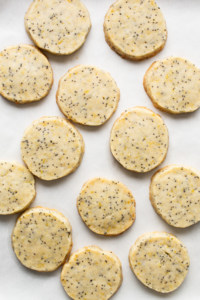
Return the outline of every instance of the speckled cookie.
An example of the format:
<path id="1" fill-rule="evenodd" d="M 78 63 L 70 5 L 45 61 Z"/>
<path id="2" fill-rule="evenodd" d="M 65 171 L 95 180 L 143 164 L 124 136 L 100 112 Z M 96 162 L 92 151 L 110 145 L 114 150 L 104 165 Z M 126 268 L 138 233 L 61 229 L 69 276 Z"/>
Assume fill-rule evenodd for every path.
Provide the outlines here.
<path id="1" fill-rule="evenodd" d="M 60 178 L 67 175 L 75 170 L 81 162 L 84 151 L 84 142 L 82 137 L 78 130 L 69 122 L 65 119 L 60 117 L 42 117 L 31 124 L 26 130 L 21 142 L 21 149 L 22 157 L 31 172 L 36 176 L 44 180 L 52 180 Z"/>
<path id="2" fill-rule="evenodd" d="M 0 215 L 8 215 L 17 213 L 27 208 L 32 202 L 35 198 L 36 193 L 35 190 L 35 182 L 34 178 L 27 168 L 20 164 L 14 162 L 0 161 Z"/>
<path id="3" fill-rule="evenodd" d="M 163 168 L 156 172 L 152 177 L 150 187 L 150 199 L 153 206 L 156 212 L 169 224 L 176 227 L 183 228 L 193 225 L 200 221 L 200 172 L 193 169 L 182 166 L 174 165 L 170 165 Z"/>
<path id="4" fill-rule="evenodd" d="M 187 113 L 194 111 L 200 107 L 200 71 L 197 67 L 187 60 L 182 58 L 176 57 L 171 57 L 165 59 L 154 62 L 146 72 L 144 78 L 144 87 L 147 93 L 155 107 L 167 112 L 174 114 Z"/>
<path id="5" fill-rule="evenodd" d="M 187 274 L 190 262 L 187 250 L 183 244 L 173 235 L 168 233 L 162 232 L 150 232 L 152 233 L 147 233 L 139 237 L 131 248 L 129 254 L 129 258 L 130 266 L 135 275 L 143 284 L 149 288 L 161 293 L 168 293 L 173 291 L 181 285 L 185 278 Z"/>
<path id="6" fill-rule="evenodd" d="M 103 178 L 93 178 L 85 183 L 82 188 L 80 193 L 77 199 L 77 205 L 78 211 L 83 221 L 88 227 L 89 229 L 98 234 L 105 235 L 117 235 L 124 232 L 126 230 L 134 223 L 135 219 L 135 202 L 134 198 L 132 194 L 125 185 L 117 181 L 110 180 Z"/>
<path id="7" fill-rule="evenodd" d="M 101 125 L 109 119 L 116 110 L 120 96 L 120 92 L 115 82 L 108 72 L 106 72 L 94 66 L 80 65 L 69 70 L 60 80 L 57 93 L 57 103 L 60 109 L 67 118 L 75 122 L 85 125 L 96 126 Z"/>
<path id="8" fill-rule="evenodd" d="M 154 0 L 118 0 L 110 7 L 105 17 L 104 24 L 104 28 L 105 38 L 109 46 L 122 57 L 133 60 L 141 60 L 155 55 L 164 48 L 167 38 L 167 32 L 165 20 L 160 9 Z"/>
<path id="9" fill-rule="evenodd" d="M 90 247 L 85 247 L 72 254 L 67 263 L 63 267 L 61 274 L 61 282 L 68 296 L 75 300 L 79 299 L 82 300 L 105 300 L 110 299 L 113 295 L 119 288 L 121 284 L 122 280 L 122 272 L 121 263 L 117 256 L 111 252 L 105 251 L 95 246 L 88 246 Z"/>
<path id="10" fill-rule="evenodd" d="M 110 143 L 111 151 L 116 160 L 126 169 L 137 172 L 147 172 L 153 169 L 163 162 L 166 156 L 168 148 L 168 130 L 161 117 L 145 107 L 134 107 L 122 113 L 120 117 L 115 122 L 111 132 Z"/>
<path id="11" fill-rule="evenodd" d="M 84 43 L 89 32 L 91 27 L 91 23 L 89 13 L 86 8 L 80 0 L 34 0 L 26 13 L 25 18 L 25 26 L 28 33 L 30 37 L 37 46 L 49 52 L 60 55 L 67 55 L 72 53 L 79 49 Z"/>
<path id="12" fill-rule="evenodd" d="M 47 59 L 36 47 L 29 45 L 18 45 L 9 47 L 0 52 L 0 94 L 8 100 L 20 104 L 28 103 L 38 101 L 46 96 L 49 92 L 51 88 L 53 81 L 53 75 L 51 66 Z"/>
<path id="13" fill-rule="evenodd" d="M 24 212 L 18 219 L 12 233 L 12 245 L 15 253 L 20 262 L 26 267 L 36 271 L 45 272 L 55 271 L 60 265 L 64 263 L 72 248 L 72 241 L 71 226 L 67 218 L 62 214 L 56 210 L 42 207 L 35 207 Z"/>

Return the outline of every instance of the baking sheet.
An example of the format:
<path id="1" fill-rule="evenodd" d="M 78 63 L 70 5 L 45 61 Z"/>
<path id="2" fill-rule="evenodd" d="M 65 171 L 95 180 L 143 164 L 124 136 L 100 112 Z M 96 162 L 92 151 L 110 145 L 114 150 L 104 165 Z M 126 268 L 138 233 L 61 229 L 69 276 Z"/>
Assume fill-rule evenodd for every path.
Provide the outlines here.
<path id="1" fill-rule="evenodd" d="M 104 16 L 113 0 L 83 0 L 91 15 L 92 28 L 85 44 L 79 51 L 67 57 L 57 57 L 53 55 L 47 54 L 54 71 L 54 85 L 48 96 L 38 103 L 20 106 L 11 103 L 2 98 L 0 100 L 0 159 L 22 162 L 20 152 L 20 141 L 26 127 L 34 120 L 42 116 L 62 115 L 54 101 L 59 79 L 70 68 L 79 64 L 93 64 L 110 72 L 116 81 L 121 91 L 121 98 L 117 111 L 103 127 L 95 128 L 77 126 L 84 138 L 86 147 L 83 160 L 76 172 L 62 179 L 52 182 L 36 180 L 37 196 L 32 206 L 40 205 L 58 209 L 68 217 L 72 225 L 73 231 L 73 251 L 84 246 L 94 244 L 117 254 L 122 262 L 124 279 L 121 287 L 113 299 L 117 300 L 144 299 L 199 299 L 200 265 L 200 223 L 188 229 L 175 229 L 167 225 L 154 211 L 149 201 L 148 192 L 150 178 L 154 171 L 147 174 L 137 175 L 122 168 L 113 158 L 109 149 L 109 136 L 112 125 L 116 118 L 127 108 L 139 105 L 145 106 L 161 114 L 169 130 L 170 140 L 168 155 L 162 166 L 173 163 L 188 165 L 200 169 L 200 133 L 200 110 L 188 115 L 174 116 L 159 111 L 153 107 L 142 86 L 143 76 L 146 70 L 154 60 L 173 55 L 181 56 L 187 58 L 200 67 L 200 0 L 157 0 L 166 19 L 168 31 L 168 39 L 164 50 L 155 57 L 141 62 L 131 62 L 123 59 L 110 49 L 105 41 L 102 27 Z M 129 269 L 128 256 L 129 249 L 139 235 L 146 231 L 165 230 L 178 236 L 188 248 L 191 264 L 187 278 L 181 287 L 176 291 L 165 296 L 156 293 L 142 286 Z M 108 178 L 122 181 L 132 192 L 136 200 L 136 222 L 128 231 L 117 237 L 103 237 L 93 234 L 82 222 L 76 208 L 76 199 L 84 181 L 96 176 L 103 176 Z M 17 216 L 0 216 L 0 299 L 5 300 L 17 299 L 41 300 L 68 299 L 60 283 L 60 269 L 47 275 L 31 271 L 23 267 L 17 260 L 12 250 L 10 237 Z M 23 17 L 32 0 L 0 0 L 0 49 L 12 45 L 22 43 L 32 43 L 25 32 Z"/>

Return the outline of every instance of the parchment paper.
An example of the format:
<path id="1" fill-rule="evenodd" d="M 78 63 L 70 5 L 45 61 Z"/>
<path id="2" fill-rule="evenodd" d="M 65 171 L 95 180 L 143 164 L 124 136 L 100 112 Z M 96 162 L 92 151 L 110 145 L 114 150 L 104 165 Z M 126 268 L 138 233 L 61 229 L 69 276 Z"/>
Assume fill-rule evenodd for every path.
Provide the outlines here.
<path id="1" fill-rule="evenodd" d="M 121 97 L 118 109 L 112 117 L 103 127 L 95 128 L 77 126 L 84 138 L 86 147 L 83 160 L 79 168 L 71 175 L 53 182 L 48 182 L 36 180 L 37 196 L 32 206 L 40 205 L 58 209 L 68 217 L 72 225 L 73 231 L 73 251 L 87 245 L 97 245 L 118 255 L 122 263 L 124 279 L 120 289 L 113 299 L 117 300 L 146 299 L 150 300 L 163 298 L 181 300 L 188 299 L 198 300 L 200 293 L 200 223 L 188 229 L 177 230 L 167 225 L 154 211 L 150 203 L 148 193 L 150 178 L 154 171 L 141 175 L 137 175 L 124 169 L 115 161 L 110 152 L 109 145 L 109 137 L 111 128 L 115 120 L 125 109 L 138 105 L 146 106 L 161 115 L 169 129 L 170 141 L 168 155 L 162 166 L 173 163 L 188 165 L 200 169 L 200 110 L 190 114 L 181 116 L 174 116 L 161 112 L 154 108 L 143 88 L 142 82 L 144 73 L 153 61 L 162 58 L 173 55 L 181 56 L 190 60 L 200 67 L 200 0 L 157 0 L 166 19 L 168 31 L 168 39 L 164 50 L 155 57 L 141 62 L 131 62 L 123 59 L 110 49 L 104 40 L 103 27 L 103 17 L 114 0 L 83 0 L 91 15 L 92 25 L 91 31 L 84 46 L 74 54 L 67 57 L 57 57 L 53 55 L 47 54 L 54 71 L 54 85 L 49 95 L 43 100 L 38 103 L 20 106 L 11 103 L 0 96 L 0 159 L 22 162 L 20 151 L 20 141 L 27 126 L 34 120 L 42 116 L 62 115 L 56 104 L 55 97 L 59 78 L 75 65 L 82 64 L 93 64 L 110 72 L 116 81 L 121 91 Z M 189 273 L 183 285 L 175 292 L 164 296 L 153 292 L 141 285 L 129 269 L 128 258 L 129 248 L 143 232 L 162 230 L 173 233 L 181 239 L 188 249 L 191 261 Z M 136 199 L 136 222 L 128 231 L 117 237 L 103 237 L 93 234 L 83 223 L 78 214 L 76 207 L 76 199 L 84 182 L 95 176 L 102 176 L 121 181 L 129 187 Z M 0 217 L 0 300 L 61 300 L 68 299 L 60 283 L 60 270 L 48 274 L 43 274 L 31 271 L 22 266 L 16 258 L 12 249 L 10 237 L 17 215 L 6 217 Z M 0 51 L 8 46 L 23 43 L 32 43 L 24 29 L 24 15 L 32 0 L 0 0 Z"/>

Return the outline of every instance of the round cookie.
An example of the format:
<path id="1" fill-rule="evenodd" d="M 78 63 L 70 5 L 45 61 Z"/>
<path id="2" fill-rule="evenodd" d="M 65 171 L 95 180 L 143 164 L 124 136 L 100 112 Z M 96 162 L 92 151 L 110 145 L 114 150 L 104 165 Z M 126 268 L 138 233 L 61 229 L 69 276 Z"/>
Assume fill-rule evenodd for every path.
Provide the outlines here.
<path id="1" fill-rule="evenodd" d="M 28 103 L 38 101 L 45 97 L 49 92 L 53 83 L 53 74 L 51 66 L 49 62 L 45 56 L 35 47 L 30 45 L 18 45 L 9 47 L 0 52 L 0 94 L 8 100 L 20 104 Z"/>
<path id="2" fill-rule="evenodd" d="M 14 162 L 0 161 L 0 215 L 8 215 L 17 213 L 27 208 L 32 202 L 35 198 L 36 193 L 35 188 L 35 182 L 34 178 L 27 168 L 20 164 Z"/>
<path id="3" fill-rule="evenodd" d="M 168 130 L 161 117 L 145 107 L 134 107 L 122 113 L 120 117 L 115 122 L 111 131 L 110 143 L 111 151 L 116 160 L 125 168 L 132 171 L 144 173 L 149 171 L 155 168 L 162 163 L 166 156 L 168 148 Z"/>
<path id="4" fill-rule="evenodd" d="M 60 79 L 57 94 L 57 103 L 60 109 L 67 118 L 75 122 L 85 125 L 96 126 L 104 124 L 112 115 L 117 108 L 120 96 L 120 92 L 115 82 L 108 72 L 106 72 L 94 66 L 80 65 L 71 69 Z"/>
<path id="5" fill-rule="evenodd" d="M 63 177 L 74 171 L 80 165 L 84 151 L 84 142 L 80 133 L 72 124 L 65 119 L 60 117 L 42 117 L 31 124 L 25 131 L 21 144 L 21 149 L 22 157 L 31 172 L 36 176 L 44 180 L 52 180 Z"/>
<path id="6" fill-rule="evenodd" d="M 84 43 L 89 32 L 91 27 L 91 23 L 89 13 L 86 8 L 80 0 L 34 0 L 26 13 L 25 18 L 25 27 L 30 37 L 37 46 L 51 53 L 61 55 L 67 55 L 72 53 L 79 49 Z"/>
<path id="7" fill-rule="evenodd" d="M 173 235 L 168 233 L 162 232 L 152 232 L 150 233 L 146 233 L 139 237 L 131 248 L 129 254 L 129 260 L 130 266 L 133 272 L 138 279 L 140 281 L 149 288 L 161 293 L 168 293 L 173 291 L 181 285 L 185 278 L 187 274 L 190 262 L 187 250 L 183 244 Z"/>
<path id="8" fill-rule="evenodd" d="M 110 180 L 103 178 L 94 178 L 85 183 L 78 197 L 77 201 L 77 205 L 78 211 L 83 221 L 88 227 L 89 229 L 98 234 L 105 235 L 117 235 L 124 232 L 126 230 L 134 223 L 135 219 L 135 202 L 134 198 L 132 194 L 125 185 L 119 182 Z"/>
<path id="9" fill-rule="evenodd" d="M 170 57 L 165 59 L 154 62 L 146 72 L 144 78 L 143 84 L 146 91 L 151 100 L 155 107 L 159 109 L 173 114 L 188 113 L 194 111 L 200 107 L 200 71 L 197 67 L 187 60 L 182 58 L 176 57 Z"/>
<path id="10" fill-rule="evenodd" d="M 122 272 L 121 263 L 117 256 L 111 252 L 105 251 L 95 246 L 88 246 L 90 247 L 85 247 L 79 250 L 70 256 L 69 260 L 63 267 L 61 274 L 61 282 L 68 296 L 75 300 L 77 299 L 98 300 L 105 300 L 109 299 L 116 293 L 120 286 L 122 281 Z"/>
<path id="11" fill-rule="evenodd" d="M 162 50 L 165 45 L 167 38 L 167 32 L 165 20 L 160 9 L 154 0 L 119 0 L 110 6 L 110 7 L 105 17 L 104 24 L 104 32 L 106 41 L 111 48 L 120 55 L 125 58 L 133 60 L 141 60 L 155 55 Z"/>
<path id="12" fill-rule="evenodd" d="M 150 200 L 156 212 L 170 225 L 175 227 L 184 228 L 195 224 L 200 221 L 200 173 L 193 169 L 182 166 L 174 165 L 170 165 L 163 168 L 156 172 L 152 177 L 150 187 Z"/>
<path id="13" fill-rule="evenodd" d="M 67 218 L 61 213 L 56 210 L 42 207 L 35 207 L 24 212 L 18 219 L 12 233 L 12 244 L 14 252 L 21 263 L 26 267 L 36 271 L 45 272 L 55 271 L 59 266 L 65 262 L 66 258 L 70 252 L 72 247 L 72 241 L 71 226 Z"/>

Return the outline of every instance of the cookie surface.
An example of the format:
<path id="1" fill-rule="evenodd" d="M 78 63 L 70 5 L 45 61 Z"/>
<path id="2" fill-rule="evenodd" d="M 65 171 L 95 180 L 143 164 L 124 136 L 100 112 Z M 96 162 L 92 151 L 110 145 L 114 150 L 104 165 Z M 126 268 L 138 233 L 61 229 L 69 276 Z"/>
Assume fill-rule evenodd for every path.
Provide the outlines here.
<path id="1" fill-rule="evenodd" d="M 152 177 L 150 187 L 150 200 L 156 212 L 169 224 L 176 227 L 183 228 L 193 225 L 200 221 L 200 173 L 194 169 L 176 165 L 170 165 L 163 168 L 156 172 Z"/>
<path id="2" fill-rule="evenodd" d="M 126 169 L 137 172 L 147 172 L 153 169 L 162 163 L 166 156 L 168 148 L 168 130 L 161 117 L 145 107 L 134 107 L 122 113 L 120 117 L 115 122 L 111 131 L 110 143 L 111 151 L 116 160 Z"/>
<path id="3" fill-rule="evenodd" d="M 34 178 L 30 172 L 24 166 L 14 162 L 0 161 L 0 215 L 8 215 L 12 214 L 17 213 L 27 208 L 32 202 L 35 198 L 36 193 L 35 190 L 35 182 Z"/>
<path id="4" fill-rule="evenodd" d="M 45 272 L 55 271 L 60 265 L 64 263 L 67 256 L 70 252 L 72 247 L 72 241 L 71 226 L 67 218 L 62 214 L 56 210 L 42 207 L 35 207 L 26 211 L 18 218 L 12 234 L 12 244 L 14 252 L 21 263 L 26 267 L 36 271 Z"/>
<path id="5" fill-rule="evenodd" d="M 79 250 L 70 256 L 69 260 L 63 267 L 61 274 L 61 282 L 68 296 L 75 300 L 77 299 L 98 300 L 105 300 L 110 299 L 113 295 L 119 288 L 121 284 L 122 280 L 122 276 L 121 263 L 117 256 L 111 252 L 102 250 L 98 247 L 94 246 L 88 246 L 90 247 L 85 247 Z"/>
<path id="6" fill-rule="evenodd" d="M 123 232 L 129 228 L 133 224 L 135 220 L 135 201 L 133 196 L 126 186 L 119 182 L 110 180 L 103 178 L 94 178 L 85 183 L 78 197 L 77 202 L 77 207 L 80 215 L 85 224 L 94 232 L 98 234 L 105 235 L 117 235 Z"/>
<path id="7" fill-rule="evenodd" d="M 80 0 L 34 0 L 30 6 L 25 16 L 25 26 L 27 31 L 31 38 L 38 47 L 55 54 L 63 55 L 67 55 L 72 53 L 79 49 L 83 45 L 90 30 L 91 26 L 90 17 L 87 9 Z"/>
<path id="8" fill-rule="evenodd" d="M 165 20 L 159 8 L 154 0 L 118 0 L 110 7 L 105 17 L 104 24 L 104 28 L 105 38 L 109 46 L 122 57 L 133 60 L 139 60 L 156 55 L 160 51 L 161 51 L 165 44 L 167 39 L 167 32 Z"/>
<path id="9" fill-rule="evenodd" d="M 50 63 L 47 59 L 36 47 L 29 45 L 18 45 L 9 47 L 0 52 L 0 94 L 8 100 L 20 104 L 28 103 L 38 101 L 46 96 L 49 92 L 53 83 L 53 75 Z"/>
<path id="10" fill-rule="evenodd" d="M 200 69 L 199 69 L 189 61 L 185 59 L 177 57 L 171 57 L 154 62 L 146 72 L 144 79 L 144 87 L 154 106 L 164 111 L 175 114 L 186 113 L 192 112 L 200 107 Z"/>
<path id="11" fill-rule="evenodd" d="M 129 258 L 130 266 L 136 277 L 146 286 L 158 292 L 164 293 L 168 293 L 173 291 L 181 285 L 185 278 L 187 274 L 190 262 L 187 250 L 183 244 L 173 235 L 168 233 L 162 232 L 153 232 L 144 234 L 137 239 L 135 243 L 131 248 L 129 254 Z"/>
<path id="12" fill-rule="evenodd" d="M 31 172 L 38 177 L 45 180 L 51 180 L 63 177 L 74 171 L 80 165 L 84 151 L 84 142 L 80 133 L 72 124 L 63 118 L 59 117 L 42 117 L 31 124 L 25 131 L 21 144 L 21 149 L 22 157 Z"/>
<path id="13" fill-rule="evenodd" d="M 69 70 L 60 80 L 57 93 L 57 103 L 60 109 L 67 118 L 75 122 L 86 125 L 96 126 L 101 125 L 107 121 L 112 115 L 116 109 L 120 98 L 120 92 L 115 82 L 108 72 L 106 72 L 94 66 L 80 65 Z"/>

